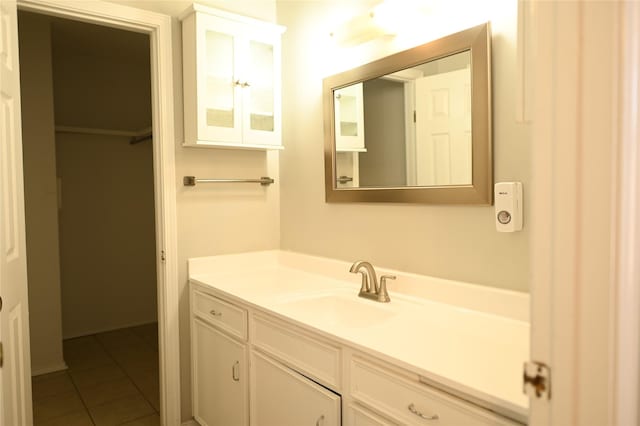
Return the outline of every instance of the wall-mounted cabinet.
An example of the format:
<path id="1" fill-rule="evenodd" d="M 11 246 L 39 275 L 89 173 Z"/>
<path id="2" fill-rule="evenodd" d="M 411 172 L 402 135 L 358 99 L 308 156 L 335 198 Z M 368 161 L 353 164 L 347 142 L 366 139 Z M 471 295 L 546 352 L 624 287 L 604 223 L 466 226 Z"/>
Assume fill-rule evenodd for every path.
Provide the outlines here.
<path id="1" fill-rule="evenodd" d="M 184 125 L 185 146 L 256 149 L 281 149 L 281 34 L 285 31 L 284 27 L 194 4 L 182 16 L 183 55 Z"/>

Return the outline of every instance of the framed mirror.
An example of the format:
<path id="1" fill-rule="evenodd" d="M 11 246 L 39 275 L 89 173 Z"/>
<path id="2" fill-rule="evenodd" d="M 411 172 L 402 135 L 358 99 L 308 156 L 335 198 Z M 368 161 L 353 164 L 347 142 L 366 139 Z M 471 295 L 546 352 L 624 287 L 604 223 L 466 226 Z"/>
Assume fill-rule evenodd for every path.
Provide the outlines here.
<path id="1" fill-rule="evenodd" d="M 491 43 L 490 24 L 486 23 L 445 37 L 324 79 L 323 84 L 325 148 L 325 188 L 327 202 L 378 202 L 491 205 L 493 200 L 491 105 Z"/>

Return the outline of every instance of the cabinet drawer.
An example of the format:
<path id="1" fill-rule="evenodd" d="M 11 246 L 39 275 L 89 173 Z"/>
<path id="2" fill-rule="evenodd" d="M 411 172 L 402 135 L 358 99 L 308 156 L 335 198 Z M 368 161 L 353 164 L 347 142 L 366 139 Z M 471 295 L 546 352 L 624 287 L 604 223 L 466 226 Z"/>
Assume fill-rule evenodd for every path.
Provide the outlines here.
<path id="1" fill-rule="evenodd" d="M 503 425 L 515 426 L 519 424 L 508 419 L 423 384 L 407 379 L 358 357 L 353 357 L 351 363 L 351 394 L 354 399 L 404 424 L 415 425 L 424 425 L 433 424 L 436 419 L 439 426 L 457 426 L 461 425 L 470 426 Z"/>
<path id="2" fill-rule="evenodd" d="M 290 325 L 286 325 L 276 320 L 258 315 L 252 315 L 252 340 L 255 346 L 271 354 L 293 368 L 297 369 L 318 382 L 339 392 L 341 359 L 341 351 L 339 347 L 328 344 L 309 333 L 303 331 Z"/>
<path id="3" fill-rule="evenodd" d="M 201 319 L 223 330 L 244 340 L 247 340 L 247 311 L 215 297 L 193 289 L 192 298 L 192 312 Z"/>
<path id="4" fill-rule="evenodd" d="M 349 404 L 348 413 L 350 421 L 349 425 L 356 426 L 399 426 L 395 423 L 390 422 L 367 409 L 357 404 L 351 403 L 353 404 Z"/>

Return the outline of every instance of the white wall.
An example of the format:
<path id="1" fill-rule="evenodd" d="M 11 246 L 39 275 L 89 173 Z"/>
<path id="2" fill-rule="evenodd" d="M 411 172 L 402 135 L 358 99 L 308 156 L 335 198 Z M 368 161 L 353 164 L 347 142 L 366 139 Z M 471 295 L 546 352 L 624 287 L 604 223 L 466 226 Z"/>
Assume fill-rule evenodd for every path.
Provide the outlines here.
<path id="1" fill-rule="evenodd" d="M 476 2 L 481 10 L 473 10 L 473 2 L 463 6 L 460 2 L 430 2 L 433 18 L 412 23 L 410 15 L 403 17 L 403 27 L 395 39 L 386 38 L 356 47 L 342 48 L 333 44 L 328 34 L 342 21 L 366 10 L 359 2 L 334 3 L 317 1 L 304 2 L 278 1 L 278 23 L 288 28 L 283 38 L 283 60 L 284 150 L 281 157 L 281 248 L 344 260 L 367 259 L 376 265 L 435 276 L 527 292 L 529 267 L 528 252 L 529 237 L 527 196 L 530 180 L 528 128 L 515 122 L 515 88 L 517 5 L 516 0 L 505 0 L 496 2 Z M 525 227 L 522 232 L 507 234 L 495 232 L 493 207 L 383 204 L 327 204 L 324 200 L 322 78 L 383 56 L 480 23 L 488 19 L 492 20 L 493 48 L 494 181 L 523 181 L 525 196 Z"/>
<path id="2" fill-rule="evenodd" d="M 50 25 L 46 17 L 25 13 L 19 13 L 19 30 L 21 78 L 22 123 L 25 200 L 26 238 L 28 257 L 29 312 L 32 374 L 36 375 L 66 368 L 63 358 L 58 233 L 58 223 L 52 81 Z"/>

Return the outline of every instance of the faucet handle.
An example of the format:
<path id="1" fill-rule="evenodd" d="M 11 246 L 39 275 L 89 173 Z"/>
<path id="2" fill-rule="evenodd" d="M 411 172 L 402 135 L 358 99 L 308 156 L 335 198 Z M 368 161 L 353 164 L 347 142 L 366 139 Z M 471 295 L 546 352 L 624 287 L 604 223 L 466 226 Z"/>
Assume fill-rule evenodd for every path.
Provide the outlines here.
<path id="1" fill-rule="evenodd" d="M 390 302 L 390 298 L 388 294 L 386 282 L 387 279 L 395 280 L 397 277 L 394 275 L 382 275 L 380 278 L 380 282 L 378 296 L 377 300 L 380 302 Z"/>

